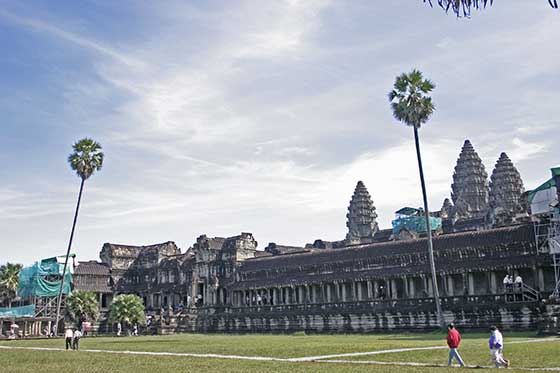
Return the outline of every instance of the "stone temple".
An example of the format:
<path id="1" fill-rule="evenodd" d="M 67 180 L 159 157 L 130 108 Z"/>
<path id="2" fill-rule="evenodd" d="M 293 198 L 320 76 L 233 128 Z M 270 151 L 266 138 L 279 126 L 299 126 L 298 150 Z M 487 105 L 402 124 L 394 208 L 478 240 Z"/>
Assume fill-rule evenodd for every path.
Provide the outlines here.
<path id="1" fill-rule="evenodd" d="M 264 250 L 257 250 L 257 242 L 253 234 L 245 232 L 233 237 L 210 237 L 203 234 L 184 252 L 173 242 L 142 246 L 104 243 L 100 255 L 101 262 L 84 262 L 77 265 L 75 287 L 99 292 L 103 316 L 97 326 L 99 332 L 108 332 L 113 327 L 107 323 L 107 310 L 114 295 L 124 293 L 136 294 L 143 299 L 148 315 L 153 316 L 150 331 L 154 333 L 197 332 L 281 332 L 303 331 L 331 333 L 336 332 L 369 332 L 399 329 L 423 330 L 437 327 L 430 268 L 428 260 L 425 222 L 422 230 L 410 225 L 401 229 L 378 229 L 376 210 L 365 185 L 358 181 L 348 208 L 346 237 L 337 242 L 318 240 L 311 244 L 292 246 L 269 243 Z M 437 280 L 446 322 L 452 321 L 466 328 L 485 328 L 490 324 L 497 324 L 504 328 L 526 329 L 540 327 L 552 318 L 542 302 L 555 288 L 554 271 L 550 254 L 540 250 L 524 199 L 524 190 L 520 175 L 506 155 L 502 152 L 489 181 L 485 168 L 471 143 L 466 140 L 460 153 L 453 175 L 450 198 L 444 201 L 442 209 L 432 214 L 436 224 L 432 229 Z M 505 291 L 502 280 L 508 274 L 523 277 L 523 290 L 511 295 Z M 402 210 L 409 222 L 421 216 L 421 210 L 407 208 Z"/>

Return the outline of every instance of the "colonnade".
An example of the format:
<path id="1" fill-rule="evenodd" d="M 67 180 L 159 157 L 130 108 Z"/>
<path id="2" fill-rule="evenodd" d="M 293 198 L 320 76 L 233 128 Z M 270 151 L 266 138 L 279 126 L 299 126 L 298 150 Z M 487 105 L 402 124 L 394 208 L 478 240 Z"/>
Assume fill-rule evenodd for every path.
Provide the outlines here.
<path id="1" fill-rule="evenodd" d="M 434 296 L 431 276 L 426 274 L 417 275 L 406 275 L 384 279 L 376 279 L 345 281 L 326 281 L 314 283 L 250 288 L 234 291 L 230 300 L 233 306 L 278 305 L 290 305 L 365 301 L 378 300 L 426 298 Z M 437 274 L 439 294 L 446 297 L 473 295 L 498 294 L 503 292 L 502 277 L 508 272 L 504 271 L 488 271 L 484 272 L 468 272 L 456 274 Z M 544 276 L 542 268 L 524 269 L 523 273 L 530 284 L 536 288 L 544 290 Z M 513 273 L 519 274 L 518 270 Z"/>

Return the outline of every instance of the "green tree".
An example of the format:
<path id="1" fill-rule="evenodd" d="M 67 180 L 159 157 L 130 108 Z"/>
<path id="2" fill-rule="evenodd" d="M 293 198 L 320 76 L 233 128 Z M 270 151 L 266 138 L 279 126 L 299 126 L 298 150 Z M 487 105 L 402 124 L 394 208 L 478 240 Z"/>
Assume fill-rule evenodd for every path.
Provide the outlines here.
<path id="1" fill-rule="evenodd" d="M 69 155 L 68 160 L 70 166 L 76 173 L 80 177 L 81 181 L 79 193 L 68 246 L 64 266 L 57 302 L 56 320 L 55 325 L 57 325 L 60 318 L 60 311 L 64 281 L 74 234 L 83 190 L 85 182 L 96 170 L 100 170 L 103 163 L 104 155 L 101 151 L 102 148 L 100 144 L 89 138 L 84 138 L 77 142 L 73 146 L 73 152 Z"/>
<path id="2" fill-rule="evenodd" d="M 129 327 L 135 324 L 144 325 L 145 323 L 145 309 L 142 298 L 133 294 L 122 294 L 115 297 L 112 302 L 109 320 L 113 323 L 120 322 L 124 327 Z"/>
<path id="3" fill-rule="evenodd" d="M 430 80 L 424 78 L 420 71 L 414 69 L 409 73 L 404 73 L 397 77 L 392 90 L 389 95 L 393 116 L 399 121 L 413 128 L 420 179 L 423 196 L 424 209 L 427 232 L 428 251 L 432 277 L 432 282 L 434 297 L 439 323 L 443 328 L 444 322 L 443 315 L 439 298 L 439 294 L 434 260 L 430 218 L 421 155 L 419 140 L 418 131 L 422 124 L 426 123 L 433 113 L 435 109 L 432 99 L 428 94 L 436 87 Z"/>
<path id="4" fill-rule="evenodd" d="M 76 290 L 67 299 L 66 309 L 71 319 L 80 325 L 82 321 L 88 320 L 89 321 L 95 321 L 99 314 L 99 306 L 98 299 L 95 293 L 86 291 Z"/>
<path id="5" fill-rule="evenodd" d="M 19 273 L 22 268 L 21 264 L 6 263 L 0 267 L 0 290 L 8 304 L 8 307 L 11 307 L 11 304 L 14 299 L 17 298 L 17 293 L 19 282 Z"/>
<path id="6" fill-rule="evenodd" d="M 492 5 L 494 0 L 437 0 L 439 6 L 447 12 L 451 11 L 457 15 L 457 17 L 461 17 L 461 15 L 465 17 L 470 17 L 472 9 L 486 8 L 487 5 Z M 548 2 L 552 8 L 558 8 L 558 0 L 548 0 Z M 433 7 L 433 4 L 436 0 L 422 0 L 426 3 Z M 510 1 L 512 0 L 504 0 L 504 3 Z"/>

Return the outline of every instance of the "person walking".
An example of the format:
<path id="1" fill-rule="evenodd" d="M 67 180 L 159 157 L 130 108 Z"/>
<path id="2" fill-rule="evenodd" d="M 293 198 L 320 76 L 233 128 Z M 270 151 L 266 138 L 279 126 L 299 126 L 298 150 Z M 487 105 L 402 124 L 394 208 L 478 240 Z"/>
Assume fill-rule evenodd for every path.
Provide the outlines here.
<path id="1" fill-rule="evenodd" d="M 449 353 L 448 366 L 451 366 L 454 358 L 455 358 L 461 367 L 464 367 L 465 365 L 460 355 L 457 350 L 459 346 L 461 339 L 461 335 L 455 327 L 453 323 L 448 324 L 448 329 L 447 342 L 449 349 Z"/>
<path id="2" fill-rule="evenodd" d="M 503 366 L 507 368 L 510 366 L 510 361 L 504 358 L 503 353 L 503 345 L 504 347 L 503 337 L 501 333 L 496 326 L 490 326 L 491 335 L 489 341 L 489 345 L 491 357 L 491 361 L 495 364 L 496 368 L 499 368 Z"/>
<path id="3" fill-rule="evenodd" d="M 66 350 L 68 350 L 73 347 L 72 346 L 73 332 L 71 328 L 67 328 L 65 332 L 65 342 Z"/>
<path id="4" fill-rule="evenodd" d="M 76 328 L 73 333 L 73 350 L 79 350 L 79 342 L 82 336 L 83 336 L 82 332 L 78 329 Z"/>

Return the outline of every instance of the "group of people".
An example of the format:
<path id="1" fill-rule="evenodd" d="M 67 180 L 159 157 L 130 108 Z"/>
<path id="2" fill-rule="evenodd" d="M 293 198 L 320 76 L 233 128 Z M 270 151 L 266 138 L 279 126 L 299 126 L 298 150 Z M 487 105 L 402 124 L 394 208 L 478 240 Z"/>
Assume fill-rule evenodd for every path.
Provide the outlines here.
<path id="1" fill-rule="evenodd" d="M 513 275 L 508 274 L 504 277 L 503 281 L 504 289 L 507 292 L 511 292 L 515 290 L 513 289 L 521 289 L 523 284 L 523 280 L 521 276 L 517 275 L 514 280 Z"/>
<path id="2" fill-rule="evenodd" d="M 66 350 L 72 349 L 73 350 L 79 350 L 79 342 L 83 335 L 83 333 L 77 328 L 71 329 L 73 328 L 67 328 L 65 332 L 65 336 Z"/>
<path id="3" fill-rule="evenodd" d="M 510 365 L 510 361 L 504 357 L 503 352 L 504 343 L 502 334 L 495 325 L 490 327 L 491 334 L 489 340 L 489 345 L 491 360 L 495 367 L 499 368 L 503 367 L 508 368 Z M 459 332 L 452 322 L 448 327 L 447 343 L 449 348 L 448 366 L 452 365 L 454 358 L 458 362 L 461 367 L 465 366 L 464 362 L 459 354 L 458 349 L 461 340 L 461 336 Z"/>

